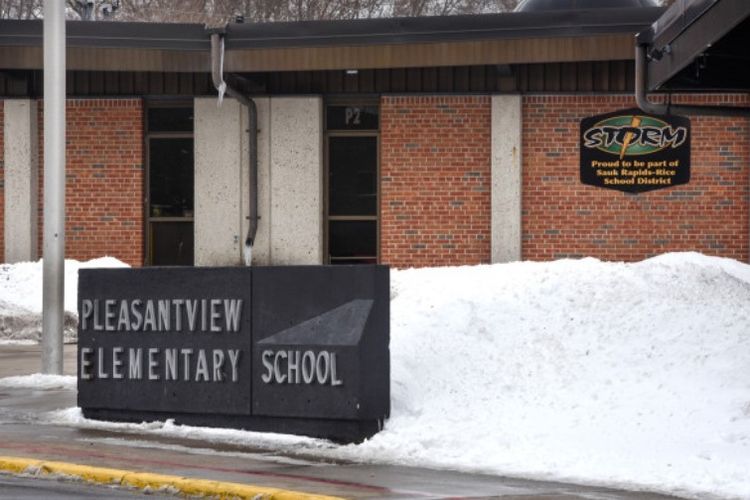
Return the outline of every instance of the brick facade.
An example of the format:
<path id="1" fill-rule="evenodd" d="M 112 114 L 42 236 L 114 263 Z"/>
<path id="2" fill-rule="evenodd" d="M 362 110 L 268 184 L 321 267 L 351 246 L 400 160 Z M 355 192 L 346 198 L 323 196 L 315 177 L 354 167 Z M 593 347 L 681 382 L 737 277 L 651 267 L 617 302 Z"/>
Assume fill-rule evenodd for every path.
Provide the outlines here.
<path id="1" fill-rule="evenodd" d="M 416 267 L 488 263 L 490 259 L 490 194 L 491 102 L 489 96 L 388 96 L 381 99 L 380 168 L 381 172 L 380 217 L 381 262 L 397 267 Z"/>
<path id="2" fill-rule="evenodd" d="M 748 193 L 750 150 L 750 127 L 747 119 L 719 117 L 692 117 L 692 155 L 690 184 L 634 195 L 582 185 L 579 180 L 579 126 L 581 118 L 635 106 L 632 96 L 571 96 L 528 96 L 523 99 L 523 191 L 522 204 L 523 258 L 527 260 L 548 260 L 566 257 L 594 256 L 602 259 L 632 261 L 671 251 L 695 251 L 747 261 L 749 216 Z M 723 96 L 691 96 L 687 102 L 698 104 L 748 104 L 748 97 L 743 95 Z"/>
<path id="3" fill-rule="evenodd" d="M 581 118 L 634 106 L 631 95 L 537 95 L 523 97 L 523 175 L 522 212 L 523 260 L 544 260 L 591 255 L 606 260 L 634 261 L 668 251 L 695 251 L 749 261 L 748 230 L 750 223 L 750 123 L 745 119 L 718 117 L 692 118 L 692 176 L 690 184 L 636 195 L 581 185 L 579 178 L 578 130 Z M 490 151 L 491 145 L 490 96 L 386 96 L 381 99 L 380 167 L 380 249 L 382 262 L 398 267 L 476 264 L 490 261 Z M 70 99 L 67 106 L 67 257 L 83 260 L 110 254 L 134 266 L 143 264 L 143 108 L 141 99 Z M 685 97 L 696 104 L 748 104 L 748 95 Z M 3 108 L 0 104 L 0 187 L 3 181 Z M 0 248 L 4 248 L 3 227 L 3 189 L 0 189 Z M 43 149 L 43 109 L 39 104 L 39 146 Z M 42 238 L 43 181 L 40 177 L 40 251 Z M 44 152 L 40 151 L 40 174 Z"/>
<path id="4" fill-rule="evenodd" d="M 133 266 L 143 265 L 143 217 L 142 206 L 144 178 L 143 157 L 143 108 L 141 99 L 68 99 L 66 110 L 66 245 L 65 252 L 67 258 L 86 260 L 107 255 L 115 257 Z M 43 233 L 43 105 L 39 101 L 40 190 L 39 227 L 39 247 L 41 256 Z"/>

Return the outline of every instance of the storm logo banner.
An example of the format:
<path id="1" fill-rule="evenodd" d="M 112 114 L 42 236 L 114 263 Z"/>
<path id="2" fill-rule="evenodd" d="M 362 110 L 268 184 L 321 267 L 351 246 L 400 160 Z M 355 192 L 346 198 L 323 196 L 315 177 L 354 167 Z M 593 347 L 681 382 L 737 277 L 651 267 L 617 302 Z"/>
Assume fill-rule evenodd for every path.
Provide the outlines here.
<path id="1" fill-rule="evenodd" d="M 581 183 L 633 193 L 638 193 L 688 183 L 690 178 L 690 122 L 688 118 L 675 116 L 656 117 L 644 114 L 641 110 L 634 108 L 586 118 L 581 121 L 580 134 L 580 167 Z"/>

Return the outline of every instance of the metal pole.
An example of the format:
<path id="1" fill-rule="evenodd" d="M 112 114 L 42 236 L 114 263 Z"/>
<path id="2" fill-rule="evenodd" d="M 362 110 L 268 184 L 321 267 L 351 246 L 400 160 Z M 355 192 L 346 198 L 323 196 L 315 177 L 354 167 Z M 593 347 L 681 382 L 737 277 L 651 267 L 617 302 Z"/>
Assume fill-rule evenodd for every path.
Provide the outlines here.
<path id="1" fill-rule="evenodd" d="M 66 83 L 65 72 L 66 65 L 65 10 L 66 1 L 60 0 L 44 0 L 43 38 L 44 60 L 44 177 L 43 290 L 42 371 L 48 374 L 63 374 L 64 264 L 65 222 L 65 115 Z"/>

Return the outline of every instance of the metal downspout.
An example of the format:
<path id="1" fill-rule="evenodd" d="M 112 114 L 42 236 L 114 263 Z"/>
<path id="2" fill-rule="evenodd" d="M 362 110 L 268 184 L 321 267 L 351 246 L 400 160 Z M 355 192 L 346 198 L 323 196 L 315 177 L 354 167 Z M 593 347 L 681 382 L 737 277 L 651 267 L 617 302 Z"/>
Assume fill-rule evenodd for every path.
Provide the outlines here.
<path id="1" fill-rule="evenodd" d="M 259 217 L 258 212 L 258 169 L 257 136 L 258 126 L 257 109 L 254 101 L 225 82 L 223 78 L 224 36 L 219 32 L 212 32 L 211 37 L 211 64 L 213 85 L 220 93 L 224 92 L 237 100 L 248 109 L 249 121 L 248 134 L 249 142 L 248 146 L 249 152 L 249 182 L 250 186 L 249 193 L 249 227 L 245 242 L 245 265 L 251 265 L 252 255 L 252 249 L 257 231 Z"/>
<path id="2" fill-rule="evenodd" d="M 647 113 L 658 115 L 672 114 L 679 115 L 709 115 L 746 117 L 750 116 L 750 108 L 746 107 L 683 105 L 673 105 L 651 102 L 648 98 L 646 89 L 647 71 L 647 44 L 637 44 L 635 56 L 635 96 L 638 107 Z"/>

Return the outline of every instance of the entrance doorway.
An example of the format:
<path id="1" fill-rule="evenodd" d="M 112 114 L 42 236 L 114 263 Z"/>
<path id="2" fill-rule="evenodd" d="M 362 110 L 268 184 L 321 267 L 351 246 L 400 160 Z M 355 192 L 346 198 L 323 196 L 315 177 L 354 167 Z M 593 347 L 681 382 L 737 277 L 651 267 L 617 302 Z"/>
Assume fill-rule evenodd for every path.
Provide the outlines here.
<path id="1" fill-rule="evenodd" d="M 378 144 L 379 112 L 378 103 L 374 102 L 330 102 L 326 108 L 326 132 L 327 194 L 326 198 L 327 262 L 331 264 L 354 264 L 377 263 L 379 256 L 379 233 Z"/>
<path id="2" fill-rule="evenodd" d="M 147 264 L 157 266 L 194 265 L 194 247 L 193 216 L 194 212 L 193 111 L 192 103 L 178 103 L 153 103 L 148 105 L 146 120 L 147 182 L 146 198 Z"/>

